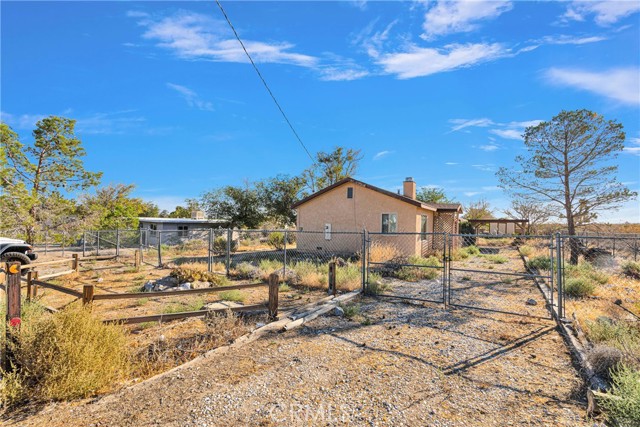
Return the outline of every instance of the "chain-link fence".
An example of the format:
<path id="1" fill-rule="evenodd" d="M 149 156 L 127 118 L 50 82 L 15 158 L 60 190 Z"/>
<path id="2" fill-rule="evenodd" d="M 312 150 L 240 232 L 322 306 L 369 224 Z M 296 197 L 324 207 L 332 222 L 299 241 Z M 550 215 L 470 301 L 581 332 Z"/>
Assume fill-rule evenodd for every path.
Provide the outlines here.
<path id="1" fill-rule="evenodd" d="M 448 305 L 541 318 L 551 318 L 551 307 L 554 303 L 553 242 L 551 236 L 450 234 L 448 249 Z"/>

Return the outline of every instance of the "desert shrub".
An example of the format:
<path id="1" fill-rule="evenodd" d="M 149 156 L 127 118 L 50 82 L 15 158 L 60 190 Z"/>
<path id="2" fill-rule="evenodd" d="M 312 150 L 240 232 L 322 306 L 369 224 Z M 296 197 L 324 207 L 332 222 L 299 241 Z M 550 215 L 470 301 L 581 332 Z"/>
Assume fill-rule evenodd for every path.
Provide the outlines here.
<path id="1" fill-rule="evenodd" d="M 195 239 L 191 240 L 187 240 L 180 243 L 175 249 L 179 252 L 198 251 L 202 251 L 208 249 L 208 243 L 204 240 Z"/>
<path id="2" fill-rule="evenodd" d="M 465 253 L 469 256 L 476 256 L 480 254 L 481 253 L 479 248 L 477 246 L 473 245 L 472 245 L 461 249 L 462 252 L 467 252 Z"/>
<path id="3" fill-rule="evenodd" d="M 607 416 L 613 425 L 617 425 L 623 427 L 632 427 L 640 425 L 640 371 L 624 364 L 622 364 L 611 371 L 612 386 L 606 396 L 598 399 L 600 406 L 605 409 Z"/>
<path id="4" fill-rule="evenodd" d="M 581 262 L 576 265 L 565 265 L 565 274 L 567 277 L 578 278 L 583 278 L 595 282 L 599 284 L 606 284 L 609 279 L 609 275 L 602 271 L 595 269 L 593 265 L 588 262 Z"/>
<path id="5" fill-rule="evenodd" d="M 236 265 L 230 272 L 231 275 L 239 279 L 253 279 L 262 278 L 263 272 L 256 266 L 248 262 L 243 262 Z"/>
<path id="6" fill-rule="evenodd" d="M 519 251 L 522 255 L 527 257 L 531 256 L 534 252 L 534 248 L 530 246 L 526 245 L 524 245 L 519 247 Z"/>
<path id="7" fill-rule="evenodd" d="M 640 279 L 640 262 L 628 261 L 624 263 L 623 263 L 621 267 L 623 274 L 629 277 L 636 279 Z"/>
<path id="8" fill-rule="evenodd" d="M 588 350 L 586 357 L 588 361 L 591 365 L 596 373 L 602 377 L 611 380 L 610 373 L 619 364 L 624 361 L 625 357 L 624 353 L 619 349 L 606 345 L 598 344 Z"/>
<path id="9" fill-rule="evenodd" d="M 369 261 L 372 262 L 385 262 L 398 259 L 402 256 L 402 252 L 394 245 L 380 242 L 373 242 L 370 246 L 368 251 Z"/>
<path id="10" fill-rule="evenodd" d="M 24 318 L 20 331 L 16 332 L 10 346 L 14 359 L 12 374 L 2 372 L 2 380 L 0 384 L 0 395 L 5 405 L 10 406 L 23 400 L 38 401 L 71 399 L 86 397 L 109 388 L 123 380 L 129 371 L 129 359 L 127 339 L 123 328 L 118 325 L 106 325 L 87 310 L 74 304 L 61 311 L 54 314 L 49 314 L 42 311 Z"/>
<path id="11" fill-rule="evenodd" d="M 214 239 L 212 243 L 212 250 L 217 253 L 226 253 L 227 249 L 227 238 L 223 236 L 219 236 Z M 232 239 L 230 243 L 230 248 L 229 248 L 231 252 L 236 252 L 238 248 L 238 244 L 237 240 Z"/>
<path id="12" fill-rule="evenodd" d="M 496 264 L 503 264 L 508 262 L 509 260 L 508 258 L 502 255 L 496 254 L 492 254 L 490 255 L 483 255 L 484 258 L 489 261 Z"/>
<path id="13" fill-rule="evenodd" d="M 225 276 L 212 272 L 207 272 L 207 264 L 191 263 L 180 265 L 173 269 L 170 274 L 171 276 L 176 278 L 180 283 L 198 281 L 209 282 L 216 286 L 221 286 L 228 285 L 228 280 Z"/>
<path id="14" fill-rule="evenodd" d="M 328 278 L 321 272 L 316 264 L 310 261 L 298 261 L 291 268 L 296 272 L 296 283 L 308 287 L 326 286 Z"/>
<path id="15" fill-rule="evenodd" d="M 354 264 L 347 263 L 346 265 L 341 267 L 337 267 L 336 272 L 336 285 L 338 289 L 343 289 L 351 291 L 361 287 L 362 281 L 362 270 L 358 265 Z"/>
<path id="16" fill-rule="evenodd" d="M 340 304 L 339 306 L 343 309 L 344 313 L 345 318 L 351 319 L 360 314 L 361 310 L 361 308 L 360 304 L 356 303 L 347 303 L 345 304 Z"/>
<path id="17" fill-rule="evenodd" d="M 227 291 L 221 292 L 219 294 L 220 299 L 227 301 L 240 302 L 244 302 L 246 298 L 245 294 L 238 290 L 231 290 Z"/>
<path id="18" fill-rule="evenodd" d="M 468 252 L 463 249 L 457 249 L 453 251 L 451 251 L 451 260 L 454 261 L 458 261 L 460 260 L 469 258 L 469 256 Z"/>
<path id="19" fill-rule="evenodd" d="M 591 341 L 597 343 L 603 343 L 619 349 L 626 352 L 633 351 L 640 348 L 640 327 L 621 321 L 614 321 L 607 318 L 599 318 L 594 322 L 587 322 L 587 333 Z"/>
<path id="20" fill-rule="evenodd" d="M 387 283 L 383 282 L 382 276 L 376 273 L 370 273 L 368 279 L 367 292 L 371 295 L 378 295 L 391 290 L 391 286 Z"/>
<path id="21" fill-rule="evenodd" d="M 592 295 L 596 288 L 596 284 L 589 279 L 583 278 L 570 278 L 566 280 L 564 287 L 565 293 L 569 296 L 577 298 L 581 298 Z"/>
<path id="22" fill-rule="evenodd" d="M 287 292 L 291 290 L 291 287 L 286 283 L 281 283 L 279 286 L 279 292 Z"/>
<path id="23" fill-rule="evenodd" d="M 440 273 L 439 269 L 429 267 L 441 267 L 440 261 L 435 257 L 424 258 L 419 256 L 412 256 L 407 259 L 406 264 L 416 265 L 416 267 L 402 267 L 396 274 L 397 277 L 402 280 L 411 281 L 428 280 L 435 279 Z"/>
<path id="24" fill-rule="evenodd" d="M 536 256 L 536 257 L 529 259 L 527 263 L 527 267 L 531 269 L 544 270 L 550 270 L 552 265 L 552 261 L 550 257 L 546 256 Z"/>
<path id="25" fill-rule="evenodd" d="M 510 245 L 514 239 L 510 238 L 491 238 L 483 237 L 485 238 L 480 238 L 479 237 L 478 242 L 484 246 L 494 247 L 505 246 Z"/>
<path id="26" fill-rule="evenodd" d="M 285 241 L 284 234 L 281 232 L 274 232 L 270 233 L 267 239 L 267 243 L 268 245 L 276 250 L 283 250 L 285 245 L 284 246 Z"/>

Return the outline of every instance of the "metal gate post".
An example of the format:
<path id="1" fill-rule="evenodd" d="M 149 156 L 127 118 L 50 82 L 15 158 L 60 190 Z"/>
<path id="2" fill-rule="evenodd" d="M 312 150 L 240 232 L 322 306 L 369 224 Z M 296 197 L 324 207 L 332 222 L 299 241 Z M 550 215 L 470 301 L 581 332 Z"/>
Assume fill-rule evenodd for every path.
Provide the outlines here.
<path id="1" fill-rule="evenodd" d="M 286 276 L 287 256 L 287 246 L 288 232 L 285 228 L 284 235 L 284 242 L 283 265 L 283 283 L 286 283 Z"/>
<path id="2" fill-rule="evenodd" d="M 157 242 L 158 262 L 158 267 L 162 267 L 162 262 L 161 243 L 161 232 L 160 230 L 156 230 L 157 238 Z"/>
<path id="3" fill-rule="evenodd" d="M 362 236 L 362 253 L 361 257 L 362 269 L 361 273 L 362 287 L 362 292 L 366 294 L 366 283 L 367 255 L 366 233 L 366 229 L 363 229 Z"/>
<path id="4" fill-rule="evenodd" d="M 213 237 L 213 229 L 209 228 L 208 239 L 208 254 L 207 258 L 208 268 L 208 272 L 212 272 L 212 257 Z"/>
<path id="5" fill-rule="evenodd" d="M 120 228 L 116 229 L 116 259 L 119 257 L 120 253 L 120 231 L 119 229 Z"/>
<path id="6" fill-rule="evenodd" d="M 558 304 L 558 315 L 559 319 L 564 318 L 564 290 L 563 263 L 563 251 L 562 242 L 561 238 L 560 233 L 556 233 L 556 259 L 557 277 L 556 284 L 557 282 Z"/>
<path id="7" fill-rule="evenodd" d="M 555 268 L 556 259 L 555 261 L 556 254 L 554 253 L 554 240 L 552 236 L 549 243 L 551 245 L 549 246 L 550 252 L 549 251 L 550 263 L 551 267 L 550 268 L 550 278 L 549 276 L 550 284 L 550 296 L 549 307 L 551 312 L 551 316 L 553 317 L 554 301 L 554 294 L 555 272 Z M 555 249 L 557 252 L 557 247 Z"/>
<path id="8" fill-rule="evenodd" d="M 227 277 L 228 277 L 230 273 L 231 253 L 231 249 L 232 231 L 229 227 L 227 230 L 226 249 L 225 259 L 226 269 L 226 273 Z"/>
<path id="9" fill-rule="evenodd" d="M 96 234 L 97 234 L 97 248 L 96 255 L 99 256 L 100 244 L 100 231 L 98 230 Z"/>
<path id="10" fill-rule="evenodd" d="M 447 246 L 447 241 L 449 237 L 448 233 L 443 233 L 443 270 L 442 274 L 443 282 L 442 281 L 443 291 L 442 289 L 443 294 L 442 297 L 445 308 L 448 306 L 447 298 L 448 292 L 448 279 L 447 281 L 448 276 L 449 266 L 448 267 L 449 261 L 449 254 L 447 250 L 448 244 Z"/>

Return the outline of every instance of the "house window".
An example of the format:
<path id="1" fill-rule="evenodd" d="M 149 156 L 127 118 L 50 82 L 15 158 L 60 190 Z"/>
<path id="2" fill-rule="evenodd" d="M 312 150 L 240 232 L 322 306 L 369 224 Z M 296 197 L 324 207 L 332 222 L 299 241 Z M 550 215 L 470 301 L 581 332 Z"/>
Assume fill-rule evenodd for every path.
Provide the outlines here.
<path id="1" fill-rule="evenodd" d="M 382 214 L 382 233 L 393 233 L 397 232 L 397 214 L 393 213 L 388 213 L 390 214 Z"/>
<path id="2" fill-rule="evenodd" d="M 188 226 L 184 225 L 182 226 L 178 225 L 177 227 L 178 231 L 178 236 L 181 237 L 186 237 L 188 234 Z"/>
<path id="3" fill-rule="evenodd" d="M 353 197 L 353 187 L 348 187 L 347 190 L 347 197 L 348 199 L 352 199 Z"/>
<path id="4" fill-rule="evenodd" d="M 155 224 L 149 224 L 149 229 L 154 231 L 157 230 L 157 225 Z"/>
<path id="5" fill-rule="evenodd" d="M 421 215 L 421 226 L 420 230 L 421 234 L 421 238 L 422 240 L 426 240 L 428 236 L 427 237 L 428 229 L 428 216 L 426 215 Z"/>

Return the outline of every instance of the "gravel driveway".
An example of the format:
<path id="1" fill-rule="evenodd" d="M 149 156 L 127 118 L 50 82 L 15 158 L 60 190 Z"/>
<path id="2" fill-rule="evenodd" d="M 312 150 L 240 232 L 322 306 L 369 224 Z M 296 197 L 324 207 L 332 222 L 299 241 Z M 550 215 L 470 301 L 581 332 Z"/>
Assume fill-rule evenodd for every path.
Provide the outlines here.
<path id="1" fill-rule="evenodd" d="M 234 425 L 273 426 L 278 425 L 473 426 L 536 425 L 571 426 L 594 425 L 586 420 L 581 381 L 553 322 L 470 310 L 446 310 L 438 305 L 423 305 L 365 298 L 360 301 L 362 313 L 353 320 L 337 317 L 319 318 L 298 329 L 283 333 L 271 333 L 250 344 L 208 357 L 152 380 L 92 402 L 50 405 L 34 415 L 3 421 L 7 426 L 227 426 Z"/>

